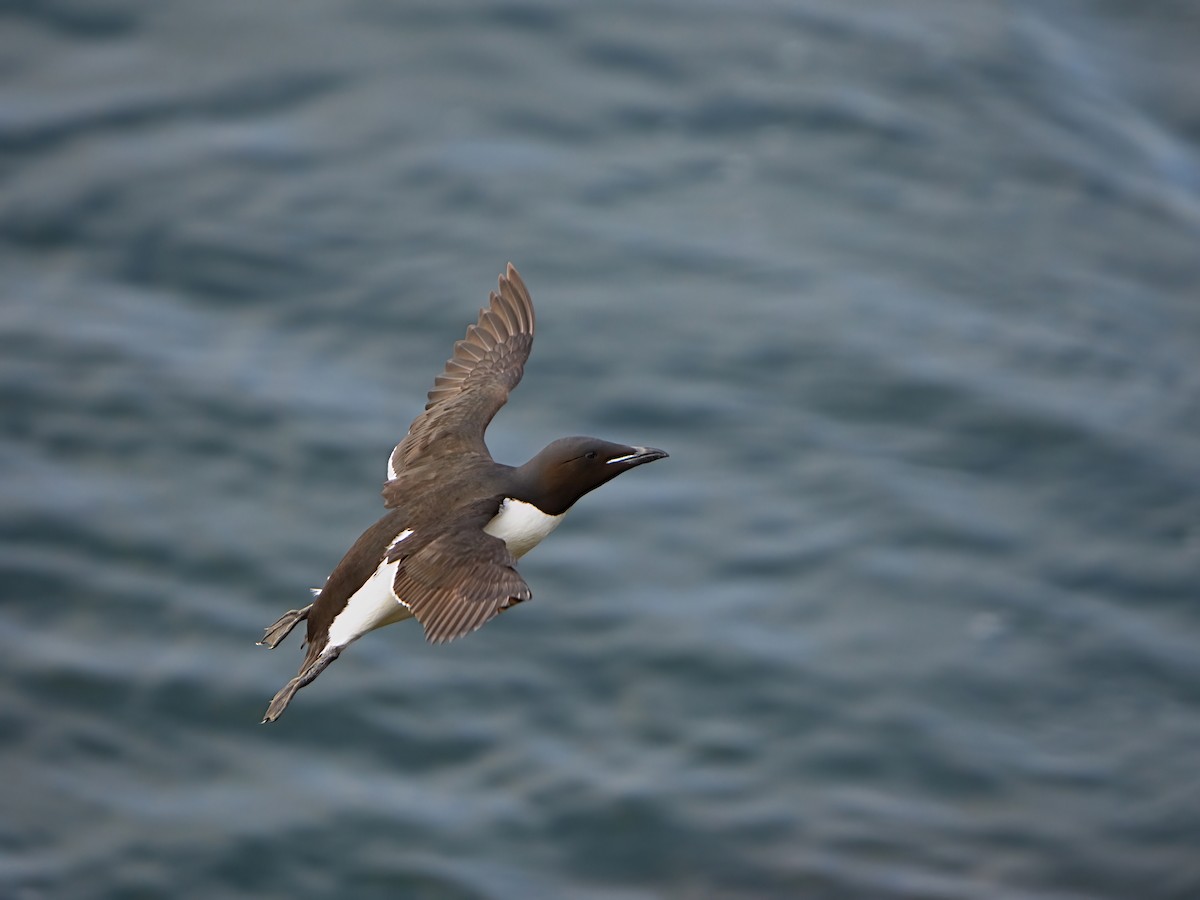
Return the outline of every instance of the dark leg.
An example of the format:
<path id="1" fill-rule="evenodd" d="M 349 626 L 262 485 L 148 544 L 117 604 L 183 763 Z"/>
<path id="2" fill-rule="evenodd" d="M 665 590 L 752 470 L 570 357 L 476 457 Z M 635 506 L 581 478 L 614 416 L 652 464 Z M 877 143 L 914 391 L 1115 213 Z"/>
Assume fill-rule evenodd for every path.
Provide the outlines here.
<path id="1" fill-rule="evenodd" d="M 288 682 L 273 698 L 263 718 L 262 723 L 273 722 L 282 714 L 297 691 L 312 681 L 333 661 L 337 658 L 340 652 L 340 648 L 336 648 L 326 653 L 322 653 L 303 666 L 299 674 Z"/>
<path id="2" fill-rule="evenodd" d="M 273 649 L 282 641 L 299 622 L 307 619 L 312 608 L 311 604 L 299 610 L 290 610 L 272 625 L 267 628 L 263 637 L 257 644 Z"/>

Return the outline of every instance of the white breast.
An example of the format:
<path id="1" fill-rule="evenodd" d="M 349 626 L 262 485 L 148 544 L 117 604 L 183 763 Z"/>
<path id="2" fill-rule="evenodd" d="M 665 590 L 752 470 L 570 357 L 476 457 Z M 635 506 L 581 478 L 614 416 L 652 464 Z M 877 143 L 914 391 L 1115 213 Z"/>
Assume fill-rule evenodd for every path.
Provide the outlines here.
<path id="1" fill-rule="evenodd" d="M 483 529 L 486 533 L 504 540 L 509 550 L 515 557 L 519 558 L 531 550 L 558 526 L 565 514 L 551 515 L 545 513 L 532 504 L 506 497 L 499 511 Z"/>

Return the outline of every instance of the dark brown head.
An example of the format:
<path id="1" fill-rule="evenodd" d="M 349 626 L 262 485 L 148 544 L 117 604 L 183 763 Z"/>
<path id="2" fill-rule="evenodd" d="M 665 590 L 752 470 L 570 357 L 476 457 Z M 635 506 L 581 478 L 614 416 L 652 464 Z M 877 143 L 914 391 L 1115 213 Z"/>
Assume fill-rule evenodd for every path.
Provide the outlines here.
<path id="1" fill-rule="evenodd" d="M 545 512 L 554 515 L 562 514 L 584 495 L 632 468 L 669 456 L 666 452 L 658 449 L 623 445 L 589 437 L 578 436 L 559 439 L 548 445 L 527 463 L 515 470 L 514 474 L 525 496 L 516 498 L 532 503 Z"/>

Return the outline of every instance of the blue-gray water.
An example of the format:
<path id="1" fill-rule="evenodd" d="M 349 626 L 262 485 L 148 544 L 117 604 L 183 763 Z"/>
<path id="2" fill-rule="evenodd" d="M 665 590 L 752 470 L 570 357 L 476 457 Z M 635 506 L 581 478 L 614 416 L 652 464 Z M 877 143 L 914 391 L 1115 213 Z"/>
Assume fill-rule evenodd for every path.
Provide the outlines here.
<path id="1" fill-rule="evenodd" d="M 1191 3 L 967 2 L 284 3 L 60 2 L 9 4 L 0 13 L 0 409 L 0 592 L 0 895 L 13 898 L 260 897 L 567 898 L 1180 898 L 1200 896 L 1200 25 Z M 525 380 L 488 435 L 496 458 L 518 463 L 554 436 L 583 433 L 667 448 L 673 455 L 590 495 L 521 567 L 536 598 L 456 644 L 431 648 L 412 623 L 367 636 L 303 693 L 275 727 L 257 724 L 267 701 L 299 664 L 298 636 L 271 653 L 253 645 L 265 625 L 300 603 L 376 515 L 387 456 L 508 259 L 519 266 L 538 304 L 540 332 Z"/>

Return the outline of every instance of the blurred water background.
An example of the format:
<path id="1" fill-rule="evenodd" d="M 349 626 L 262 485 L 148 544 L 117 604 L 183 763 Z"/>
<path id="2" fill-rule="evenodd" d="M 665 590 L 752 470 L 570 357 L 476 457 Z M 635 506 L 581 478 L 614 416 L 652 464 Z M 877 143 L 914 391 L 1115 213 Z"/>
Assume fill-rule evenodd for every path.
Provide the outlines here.
<path id="1" fill-rule="evenodd" d="M 740 2 L 162 3 L 53 0 L 0 7 L 0 467 L 0 895 L 10 898 L 263 897 L 564 898 L 1183 898 L 1200 896 L 1200 16 L 1188 2 Z M 300 662 L 297 636 L 272 653 L 253 646 L 264 626 L 299 604 L 376 516 L 387 457 L 507 260 L 518 265 L 538 305 L 540 330 L 525 380 L 488 435 L 497 459 L 520 463 L 554 436 L 582 433 L 667 448 L 673 456 L 589 496 L 522 566 L 536 599 L 455 645 L 428 647 L 415 627 L 390 628 L 358 642 L 270 728 L 257 724 L 267 701 Z"/>

